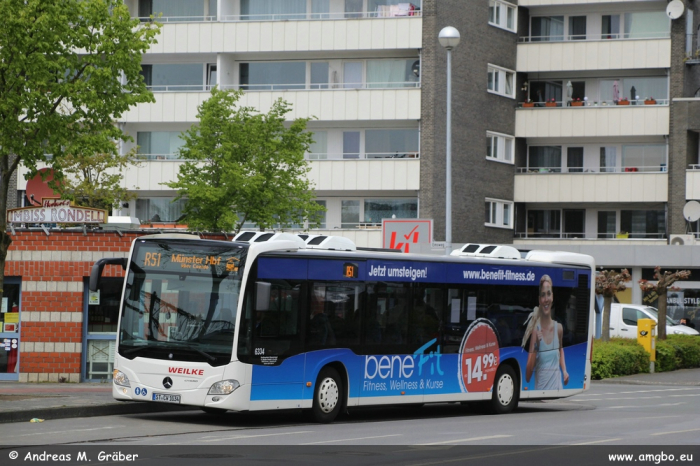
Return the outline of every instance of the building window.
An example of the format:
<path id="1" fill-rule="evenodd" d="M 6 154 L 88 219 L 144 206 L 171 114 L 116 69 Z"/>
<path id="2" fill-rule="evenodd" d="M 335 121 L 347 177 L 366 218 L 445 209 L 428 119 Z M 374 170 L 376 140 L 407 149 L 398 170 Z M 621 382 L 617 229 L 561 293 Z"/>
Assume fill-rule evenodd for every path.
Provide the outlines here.
<path id="1" fill-rule="evenodd" d="M 663 10 L 661 11 L 653 11 L 625 13 L 624 18 L 624 38 L 640 39 L 643 38 L 663 38 L 668 37 L 670 30 L 670 19 Z"/>
<path id="2" fill-rule="evenodd" d="M 182 132 L 137 132 L 137 153 L 147 159 L 156 160 L 177 159 L 179 156 L 179 150 L 184 145 L 184 141 L 180 137 Z"/>
<path id="3" fill-rule="evenodd" d="M 614 173 L 616 170 L 616 147 L 600 147 L 600 173 Z"/>
<path id="4" fill-rule="evenodd" d="M 492 65 L 488 65 L 488 91 L 500 95 L 507 97 L 514 98 L 514 91 L 515 73 L 514 71 Z"/>
<path id="5" fill-rule="evenodd" d="M 485 201 L 485 226 L 512 229 L 513 221 L 512 217 L 514 209 L 513 208 L 513 203 L 514 202 L 487 198 Z"/>
<path id="6" fill-rule="evenodd" d="M 598 211 L 598 238 L 601 239 L 610 238 L 614 238 L 616 234 L 617 230 L 616 225 L 616 211 Z"/>
<path id="7" fill-rule="evenodd" d="M 584 160 L 583 162 L 584 151 L 584 147 L 567 147 L 567 171 L 570 173 L 578 173 L 583 172 Z"/>
<path id="8" fill-rule="evenodd" d="M 527 219 L 528 237 L 542 237 L 559 238 L 561 235 L 561 210 L 531 210 L 527 212 Z"/>
<path id="9" fill-rule="evenodd" d="M 548 17 L 535 17 L 531 18 L 531 42 L 550 41 L 563 41 L 564 37 L 564 16 L 550 16 Z"/>
<path id="10" fill-rule="evenodd" d="M 413 66 L 415 62 L 415 58 L 408 59 L 397 59 L 367 60 L 366 75 L 367 88 L 388 88 L 417 87 L 418 77 L 413 71 Z"/>
<path id="11" fill-rule="evenodd" d="M 241 63 L 239 67 L 241 89 L 246 90 L 264 91 L 267 90 L 281 90 L 306 89 L 306 62 L 300 61 L 298 62 Z"/>
<path id="12" fill-rule="evenodd" d="M 400 219 L 413 219 L 417 218 L 417 199 L 364 199 L 364 222 L 372 224 L 380 225 L 383 219 L 399 218 Z"/>
<path id="13" fill-rule="evenodd" d="M 569 16 L 569 21 L 568 40 L 586 40 L 586 16 Z"/>
<path id="14" fill-rule="evenodd" d="M 359 224 L 360 214 L 360 200 L 341 200 L 341 228 L 357 228 Z"/>
<path id="15" fill-rule="evenodd" d="M 369 130 L 365 130 L 365 151 L 367 159 L 376 158 L 413 158 L 419 153 L 419 131 L 416 129 L 393 129 Z"/>
<path id="16" fill-rule="evenodd" d="M 205 4 L 200 0 L 139 0 L 138 5 L 139 16 L 142 21 L 149 20 L 151 15 L 157 15 L 159 20 L 164 20 L 168 22 L 189 22 L 206 20 L 205 16 L 216 18 L 217 12 L 217 1 L 210 0 Z M 208 11 L 203 10 L 206 5 Z"/>
<path id="17" fill-rule="evenodd" d="M 489 24 L 515 32 L 516 30 L 517 6 L 511 4 L 500 0 L 489 0 Z"/>
<path id="18" fill-rule="evenodd" d="M 326 131 L 315 131 L 313 134 L 313 141 L 309 147 L 309 152 L 308 156 L 309 160 L 326 160 L 328 157 L 328 135 Z"/>
<path id="19" fill-rule="evenodd" d="M 307 4 L 306 0 L 241 0 L 240 6 L 241 10 L 241 20 L 259 21 L 306 19 L 306 8 Z"/>
<path id="20" fill-rule="evenodd" d="M 622 145 L 622 166 L 625 171 L 644 172 L 658 172 L 666 170 L 666 145 Z"/>
<path id="21" fill-rule="evenodd" d="M 143 222 L 163 222 L 174 223 L 180 220 L 186 201 L 184 198 L 176 201 L 172 198 L 164 198 L 141 198 L 136 200 L 136 217 Z"/>
<path id="22" fill-rule="evenodd" d="M 143 76 L 145 83 L 151 91 L 157 92 L 190 91 L 204 91 L 205 66 L 205 64 L 150 64 L 148 65 L 142 65 L 141 75 Z"/>
<path id="23" fill-rule="evenodd" d="M 621 210 L 620 226 L 621 232 L 629 234 L 629 238 L 665 238 L 665 214 L 664 210 Z"/>
<path id="24" fill-rule="evenodd" d="M 528 149 L 528 169 L 546 173 L 556 172 L 555 173 L 561 172 L 561 168 L 562 146 L 530 146 Z"/>
<path id="25" fill-rule="evenodd" d="M 487 132 L 487 152 L 486 156 L 488 160 L 498 161 L 512 164 L 514 159 L 514 145 L 515 137 L 503 134 L 491 132 Z"/>

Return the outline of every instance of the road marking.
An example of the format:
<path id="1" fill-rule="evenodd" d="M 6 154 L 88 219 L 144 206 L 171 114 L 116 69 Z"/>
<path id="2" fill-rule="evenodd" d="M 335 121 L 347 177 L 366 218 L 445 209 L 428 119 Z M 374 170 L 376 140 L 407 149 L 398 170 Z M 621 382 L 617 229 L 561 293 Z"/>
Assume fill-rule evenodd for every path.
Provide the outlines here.
<path id="1" fill-rule="evenodd" d="M 222 440 L 247 439 L 263 437 L 267 437 L 289 435 L 295 435 L 300 434 L 311 433 L 314 431 L 294 431 L 296 432 L 278 433 L 265 434 L 253 435 L 241 435 L 225 437 L 218 437 L 216 438 L 208 436 L 209 440 L 199 440 L 202 442 L 212 442 Z"/>
<path id="2" fill-rule="evenodd" d="M 621 438 L 612 438 L 614 439 L 609 439 L 594 441 L 578 443 L 571 444 L 574 445 L 586 445 L 604 443 L 612 442 L 621 440 Z"/>
<path id="3" fill-rule="evenodd" d="M 357 438 L 344 439 L 340 439 L 324 441 L 305 443 L 299 445 L 309 445 L 329 443 L 340 442 L 344 442 L 360 440 L 373 439 L 378 438 L 395 437 L 403 435 L 401 434 L 394 434 L 390 435 L 377 436 Z"/>
<path id="4" fill-rule="evenodd" d="M 650 406 L 646 405 L 622 405 L 618 406 L 604 407 L 600 409 L 613 409 L 634 408 L 647 408 Z M 682 402 L 678 402 L 680 403 L 673 403 L 655 404 L 654 407 L 677 406 L 684 404 L 686 404 Z"/>
<path id="5" fill-rule="evenodd" d="M 13 438 L 27 436 L 45 435 L 56 434 L 66 434 L 66 429 L 61 431 L 45 432 L 40 432 L 27 434 L 13 435 Z M 111 429 L 127 427 L 120 424 L 120 426 L 110 426 L 94 428 L 80 429 L 71 429 L 70 432 L 91 431 Z"/>
<path id="6" fill-rule="evenodd" d="M 655 433 L 649 435 L 656 436 L 665 435 L 683 433 L 692 432 L 696 431 L 700 431 L 700 428 L 696 429 L 693 429 L 677 431 L 665 432 Z"/>
<path id="7" fill-rule="evenodd" d="M 451 443 L 468 442 L 486 440 L 491 439 L 512 437 L 512 435 L 494 435 L 492 436 L 488 436 L 478 437 L 463 439 L 454 440 L 429 443 L 425 443 L 417 444 L 423 446 L 434 445 L 449 444 Z"/>

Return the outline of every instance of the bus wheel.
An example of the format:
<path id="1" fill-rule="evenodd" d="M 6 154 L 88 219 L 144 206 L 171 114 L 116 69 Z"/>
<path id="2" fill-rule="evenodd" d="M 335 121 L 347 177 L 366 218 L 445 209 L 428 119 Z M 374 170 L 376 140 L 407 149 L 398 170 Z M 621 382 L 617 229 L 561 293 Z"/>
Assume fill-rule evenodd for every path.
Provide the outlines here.
<path id="1" fill-rule="evenodd" d="M 492 392 L 492 399 L 489 406 L 490 410 L 493 414 L 504 414 L 512 412 L 517 407 L 519 395 L 518 390 L 517 378 L 512 367 L 508 365 L 501 365 L 497 372 Z"/>
<path id="2" fill-rule="evenodd" d="M 342 407 L 342 396 L 343 390 L 342 381 L 337 371 L 330 367 L 326 367 L 320 373 L 317 379 L 314 393 L 313 406 L 313 414 L 316 421 L 320 423 L 330 423 L 337 417 Z"/>

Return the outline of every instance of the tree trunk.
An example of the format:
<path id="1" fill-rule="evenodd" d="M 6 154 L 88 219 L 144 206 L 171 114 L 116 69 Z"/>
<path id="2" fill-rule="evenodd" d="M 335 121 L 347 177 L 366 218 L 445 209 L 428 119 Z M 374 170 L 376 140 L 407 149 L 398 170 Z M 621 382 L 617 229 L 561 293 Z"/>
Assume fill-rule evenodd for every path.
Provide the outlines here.
<path id="1" fill-rule="evenodd" d="M 667 291 L 666 288 L 657 290 L 658 296 L 658 315 L 657 336 L 657 340 L 666 340 L 667 335 L 666 331 L 667 311 Z"/>
<path id="2" fill-rule="evenodd" d="M 610 337 L 610 315 L 612 300 L 613 296 L 604 295 L 604 306 L 602 320 L 601 341 L 609 341 Z"/>

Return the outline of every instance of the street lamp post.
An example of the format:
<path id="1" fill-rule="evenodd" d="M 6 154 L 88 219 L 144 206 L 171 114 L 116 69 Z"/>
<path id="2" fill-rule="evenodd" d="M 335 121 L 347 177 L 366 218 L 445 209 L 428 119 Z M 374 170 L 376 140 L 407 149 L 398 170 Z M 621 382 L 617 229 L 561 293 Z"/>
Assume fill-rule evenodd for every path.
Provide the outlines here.
<path id="1" fill-rule="evenodd" d="M 446 128 L 446 214 L 445 222 L 446 228 L 445 246 L 446 255 L 450 255 L 452 248 L 452 192 L 451 159 L 451 66 L 451 55 L 452 49 L 458 45 L 460 41 L 460 35 L 458 30 L 454 27 L 448 26 L 441 30 L 438 38 L 440 43 L 447 51 L 447 105 Z"/>

